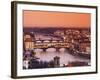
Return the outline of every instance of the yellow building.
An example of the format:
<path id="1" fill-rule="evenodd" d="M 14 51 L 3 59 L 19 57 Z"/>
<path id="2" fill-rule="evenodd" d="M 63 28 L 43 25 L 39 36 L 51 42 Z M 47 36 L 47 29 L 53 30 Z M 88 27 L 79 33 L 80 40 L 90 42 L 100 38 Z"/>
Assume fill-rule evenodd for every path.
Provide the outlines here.
<path id="1" fill-rule="evenodd" d="M 24 46 L 25 50 L 33 50 L 34 48 L 35 38 L 33 34 L 30 34 L 26 33 L 28 34 L 24 34 Z"/>

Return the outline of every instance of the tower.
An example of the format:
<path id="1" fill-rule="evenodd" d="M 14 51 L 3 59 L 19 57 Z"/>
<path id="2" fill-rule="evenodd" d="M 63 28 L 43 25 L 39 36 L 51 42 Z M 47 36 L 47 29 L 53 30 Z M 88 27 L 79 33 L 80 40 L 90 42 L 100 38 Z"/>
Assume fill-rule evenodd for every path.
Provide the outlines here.
<path id="1" fill-rule="evenodd" d="M 54 67 L 60 67 L 60 57 L 56 56 L 54 58 Z"/>

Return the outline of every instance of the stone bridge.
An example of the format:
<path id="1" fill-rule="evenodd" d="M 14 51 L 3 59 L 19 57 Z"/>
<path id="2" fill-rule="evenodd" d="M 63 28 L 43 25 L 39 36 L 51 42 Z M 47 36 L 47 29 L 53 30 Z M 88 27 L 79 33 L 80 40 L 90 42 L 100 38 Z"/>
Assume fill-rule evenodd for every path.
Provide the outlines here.
<path id="1" fill-rule="evenodd" d="M 43 51 L 46 51 L 46 49 L 51 48 L 55 48 L 57 52 L 58 51 L 59 51 L 60 48 L 64 48 L 67 49 L 73 46 L 72 45 L 72 44 L 64 41 L 62 40 L 35 40 L 33 49 L 43 49 Z"/>

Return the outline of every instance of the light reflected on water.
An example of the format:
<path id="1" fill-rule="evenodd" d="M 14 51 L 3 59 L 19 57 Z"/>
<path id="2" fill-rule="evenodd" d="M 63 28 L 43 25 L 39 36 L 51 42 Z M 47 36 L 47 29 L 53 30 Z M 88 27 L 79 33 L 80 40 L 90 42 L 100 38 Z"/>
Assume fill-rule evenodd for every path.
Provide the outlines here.
<path id="1" fill-rule="evenodd" d="M 36 54 L 35 56 L 41 59 L 38 59 L 44 61 L 50 62 L 48 61 L 54 60 L 52 59 L 56 56 L 59 56 L 60 58 L 60 65 L 67 64 L 69 63 L 67 62 L 78 61 L 86 62 L 90 63 L 90 59 L 88 59 L 77 56 L 72 55 L 69 53 L 68 52 L 66 49 L 62 48 L 58 51 L 60 52 L 57 52 L 55 48 L 50 48 L 45 50 L 47 51 L 45 52 L 41 49 L 37 49 L 33 50 L 37 53 Z"/>

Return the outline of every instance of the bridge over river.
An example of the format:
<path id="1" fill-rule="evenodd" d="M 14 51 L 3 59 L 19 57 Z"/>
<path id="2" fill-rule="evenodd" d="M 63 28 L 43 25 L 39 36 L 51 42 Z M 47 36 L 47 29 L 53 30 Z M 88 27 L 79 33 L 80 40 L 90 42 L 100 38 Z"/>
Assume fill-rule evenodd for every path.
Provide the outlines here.
<path id="1" fill-rule="evenodd" d="M 46 49 L 51 48 L 55 48 L 57 52 L 58 51 L 59 51 L 60 48 L 64 48 L 67 49 L 72 48 L 73 44 L 62 40 L 37 40 L 33 41 L 33 48 L 31 44 L 31 47 L 34 49 L 43 49 L 43 51 L 46 51 Z"/>

